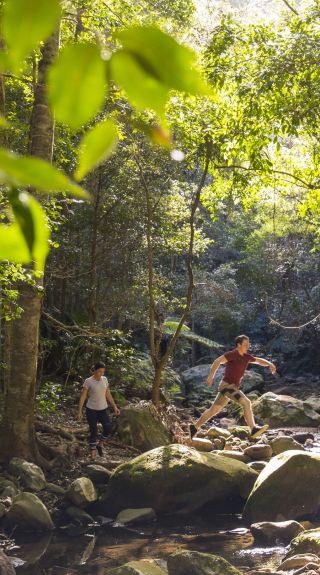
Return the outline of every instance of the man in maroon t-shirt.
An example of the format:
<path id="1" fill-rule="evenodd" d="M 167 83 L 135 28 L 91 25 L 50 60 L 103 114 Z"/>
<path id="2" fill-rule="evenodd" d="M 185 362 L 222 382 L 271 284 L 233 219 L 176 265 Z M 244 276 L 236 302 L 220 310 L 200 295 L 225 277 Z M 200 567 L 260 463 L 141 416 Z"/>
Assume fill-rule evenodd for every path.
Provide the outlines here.
<path id="1" fill-rule="evenodd" d="M 251 437 L 255 438 L 261 435 L 268 427 L 267 425 L 260 427 L 255 424 L 250 400 L 246 396 L 239 388 L 245 371 L 249 363 L 252 363 L 269 367 L 273 375 L 276 371 L 276 366 L 267 360 L 255 357 L 248 352 L 250 344 L 249 339 L 246 335 L 240 335 L 235 339 L 236 348 L 219 357 L 213 362 L 207 381 L 208 386 L 211 387 L 216 373 L 221 364 L 226 364 L 223 378 L 219 386 L 217 395 L 210 408 L 205 411 L 195 424 L 190 425 L 190 438 L 192 438 L 203 424 L 214 416 L 218 414 L 230 400 L 236 402 L 243 408 L 245 421 L 251 430 Z"/>

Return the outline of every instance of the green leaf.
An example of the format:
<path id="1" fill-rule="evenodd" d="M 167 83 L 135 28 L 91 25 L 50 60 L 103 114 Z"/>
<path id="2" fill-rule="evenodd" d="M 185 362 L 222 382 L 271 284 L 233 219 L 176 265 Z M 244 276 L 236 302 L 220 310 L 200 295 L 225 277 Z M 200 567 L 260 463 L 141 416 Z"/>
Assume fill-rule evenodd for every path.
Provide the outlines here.
<path id="1" fill-rule="evenodd" d="M 36 188 L 38 192 L 60 193 L 61 192 L 69 193 L 73 195 L 88 198 L 88 194 L 81 187 L 70 180 L 60 171 L 43 160 L 37 158 L 24 156 L 20 157 L 3 149 L 0 149 L 0 181 L 14 187 L 24 186 L 28 186 Z"/>
<path id="2" fill-rule="evenodd" d="M 195 95 L 208 94 L 211 90 L 204 81 L 196 67 L 196 54 L 190 49 L 177 43 L 175 39 L 163 32 L 158 28 L 151 26 L 142 26 L 138 27 L 134 27 L 121 31 L 118 36 L 125 51 L 130 53 L 136 60 L 138 65 L 145 70 L 145 73 L 169 88 L 187 92 Z"/>
<path id="3" fill-rule="evenodd" d="M 100 163 L 111 154 L 117 145 L 118 137 L 116 126 L 112 120 L 107 120 L 98 124 L 85 134 L 80 144 L 78 152 L 79 161 L 79 165 L 74 177 L 78 180 L 81 180 L 92 168 Z"/>
<path id="4" fill-rule="evenodd" d="M 35 263 L 35 269 L 38 271 L 43 271 L 45 262 L 49 249 L 49 245 L 50 231 L 46 215 L 40 204 L 29 194 L 25 192 L 19 192 L 14 190 L 9 193 L 9 199 L 14 218 L 14 222 L 11 226 L 7 227 L 7 231 L 14 229 L 18 226 L 22 235 L 29 254 L 28 260 L 25 259 L 26 253 L 25 251 L 20 252 L 23 245 L 22 241 L 18 246 L 10 246 L 11 254 L 13 253 L 14 261 L 23 262 L 28 261 L 32 258 Z M 24 259 L 20 260 L 23 255 Z"/>
<path id="5" fill-rule="evenodd" d="M 8 260 L 14 263 L 29 263 L 31 259 L 30 252 L 21 230 L 18 224 L 14 223 L 8 226 L 4 225 L 0 225 L 0 260 Z"/>
<path id="6" fill-rule="evenodd" d="M 158 79 L 148 73 L 137 61 L 133 55 L 122 50 L 118 50 L 112 57 L 110 61 L 110 68 L 113 79 L 117 83 L 125 90 L 129 100 L 135 106 L 143 110 L 147 108 L 152 108 L 162 116 L 168 96 L 169 88 L 161 83 Z"/>
<path id="7" fill-rule="evenodd" d="M 48 98 L 58 121 L 68 124 L 71 128 L 76 129 L 80 128 L 94 117 L 102 106 L 107 90 L 105 64 L 101 57 L 99 49 L 92 45 L 79 44 L 70 45 L 63 49 L 55 64 L 51 68 L 48 75 Z"/>
<path id="8" fill-rule="evenodd" d="M 42 207 L 33 197 L 28 194 L 23 194 L 28 196 L 29 208 L 33 219 L 34 233 L 34 240 L 31 252 L 35 263 L 35 269 L 39 271 L 43 271 L 45 263 L 45 261 L 49 251 L 49 245 L 50 231 L 46 215 Z"/>
<path id="9" fill-rule="evenodd" d="M 28 54 L 39 45 L 40 41 L 48 38 L 55 29 L 61 13 L 60 3 L 59 0 L 6 0 L 3 7 L 2 30 L 3 36 L 9 51 L 9 61 L 13 70 L 18 71 L 19 67 Z"/>

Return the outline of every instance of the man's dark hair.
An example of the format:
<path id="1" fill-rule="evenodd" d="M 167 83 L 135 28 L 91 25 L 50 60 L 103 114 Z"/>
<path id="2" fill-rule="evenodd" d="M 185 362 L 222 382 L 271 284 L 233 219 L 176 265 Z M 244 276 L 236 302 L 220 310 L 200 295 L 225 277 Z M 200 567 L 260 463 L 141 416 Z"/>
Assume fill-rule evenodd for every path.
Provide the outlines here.
<path id="1" fill-rule="evenodd" d="M 241 345 L 244 339 L 249 340 L 249 337 L 247 335 L 243 334 L 238 336 L 237 336 L 235 340 L 236 347 L 238 344 Z"/>
<path id="2" fill-rule="evenodd" d="M 96 362 L 92 367 L 92 371 L 97 371 L 97 370 L 102 368 L 106 368 L 106 365 L 102 362 Z"/>

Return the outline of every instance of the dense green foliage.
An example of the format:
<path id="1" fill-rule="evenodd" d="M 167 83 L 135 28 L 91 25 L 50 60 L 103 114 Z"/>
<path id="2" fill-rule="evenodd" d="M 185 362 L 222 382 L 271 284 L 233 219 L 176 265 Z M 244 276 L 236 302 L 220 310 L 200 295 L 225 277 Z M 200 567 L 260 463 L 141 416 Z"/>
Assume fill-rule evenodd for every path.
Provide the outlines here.
<path id="1" fill-rule="evenodd" d="M 0 156 L 3 214 L 0 229 L 0 256 L 13 262 L 2 265 L 2 317 L 18 313 L 16 280 L 29 273 L 17 264 L 35 260 L 38 271 L 43 268 L 48 246 L 46 237 L 51 229 L 51 249 L 46 266 L 41 341 L 42 374 L 70 379 L 86 371 L 94 359 L 105 358 L 114 378 L 129 388 L 135 362 L 144 361 L 148 346 L 148 257 L 147 234 L 150 223 L 153 253 L 153 293 L 157 319 L 178 318 L 186 305 L 187 272 L 186 256 L 190 238 L 190 207 L 203 170 L 206 144 L 211 141 L 209 173 L 196 217 L 193 271 L 195 286 L 189 328 L 200 337 L 179 343 L 175 358 L 176 366 L 197 359 L 209 360 L 220 348 L 202 338 L 228 345 L 238 331 L 247 331 L 269 350 L 295 360 L 295 365 L 310 370 L 315 367 L 313 358 L 319 343 L 319 320 L 300 330 L 285 331 L 279 326 L 270 324 L 270 317 L 285 325 L 300 326 L 319 314 L 319 213 L 320 209 L 319 136 L 319 1 L 297 16 L 288 11 L 278 22 L 250 24 L 222 14 L 205 36 L 194 26 L 192 1 L 157 2 L 101 1 L 65 2 L 61 20 L 61 51 L 48 76 L 48 99 L 56 116 L 54 168 L 38 159 L 20 156 L 27 153 L 26 127 L 30 121 L 35 67 L 39 59 L 39 42 L 53 32 L 59 19 L 58 2 L 35 2 L 39 10 L 33 14 L 33 35 L 26 35 L 29 13 L 20 18 L 28 2 L 6 1 L 3 24 L 6 48 L 1 61 L 6 94 L 5 116 L 8 123 Z M 37 200 L 42 192 L 64 193 L 43 198 L 42 205 L 24 190 L 27 186 L 37 189 Z M 198 42 L 196 54 L 176 41 L 182 38 Z M 13 31 L 12 22 L 19 12 L 20 35 Z M 166 329 L 163 346 L 174 330 Z M 42 11 L 49 4 L 45 26 Z M 87 203 L 84 190 L 91 196 Z"/>

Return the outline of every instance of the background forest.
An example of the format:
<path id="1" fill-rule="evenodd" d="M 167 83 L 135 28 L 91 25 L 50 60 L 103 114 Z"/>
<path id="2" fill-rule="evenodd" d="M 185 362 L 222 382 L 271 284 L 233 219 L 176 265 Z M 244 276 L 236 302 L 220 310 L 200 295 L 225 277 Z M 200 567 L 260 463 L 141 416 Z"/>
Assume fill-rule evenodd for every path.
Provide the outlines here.
<path id="1" fill-rule="evenodd" d="M 38 395 L 40 403 L 87 374 L 93 361 L 103 360 L 119 398 L 133 397 L 152 368 L 149 352 L 150 310 L 150 271 L 153 279 L 151 320 L 162 332 L 159 355 L 164 354 L 170 337 L 185 308 L 188 288 L 188 253 L 190 238 L 190 210 L 196 189 L 202 193 L 196 214 L 193 256 L 194 291 L 190 312 L 176 346 L 170 366 L 177 371 L 212 360 L 220 351 L 232 346 L 235 335 L 247 332 L 256 348 L 276 360 L 281 374 L 314 373 L 319 372 L 319 225 L 320 155 L 318 102 L 320 97 L 319 44 L 320 2 L 224 2 L 171 1 L 65 0 L 61 28 L 61 45 L 103 42 L 112 51 L 115 31 L 137 24 L 155 24 L 196 51 L 199 66 L 212 92 L 202 98 L 174 91 L 166 106 L 166 118 L 157 123 L 154 111 L 134 108 L 121 88 L 113 84 L 103 108 L 90 127 L 107 116 L 117 122 L 118 145 L 114 152 L 83 179 L 83 186 L 90 193 L 91 201 L 61 195 L 43 200 L 52 231 L 51 246 L 44 273 L 38 369 Z M 28 58 L 22 76 L 9 73 L 1 76 L 0 107 L 10 126 L 0 136 L 5 147 L 24 154 L 29 147 L 41 55 L 40 48 Z M 1 350 L 3 379 L 11 343 L 6 336 L 7 324 L 13 324 L 23 312 L 19 285 L 35 281 L 27 267 L 1 262 Z M 85 130 L 73 130 L 57 118 L 52 162 L 69 176 L 74 172 L 77 163 L 76 148 Z M 1 218 L 6 221 L 7 195 L 3 190 Z M 211 159 L 201 182 L 209 147 Z M 170 127 L 173 146 L 167 131 Z"/>

